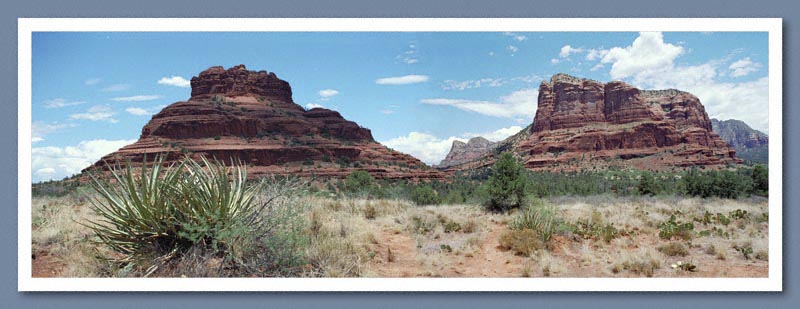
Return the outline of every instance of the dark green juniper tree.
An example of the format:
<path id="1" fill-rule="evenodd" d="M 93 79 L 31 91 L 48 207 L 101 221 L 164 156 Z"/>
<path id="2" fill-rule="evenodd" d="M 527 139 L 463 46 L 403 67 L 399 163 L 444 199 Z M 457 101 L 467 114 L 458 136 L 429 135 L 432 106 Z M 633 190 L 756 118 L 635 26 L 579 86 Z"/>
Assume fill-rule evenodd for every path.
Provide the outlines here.
<path id="1" fill-rule="evenodd" d="M 488 210 L 495 211 L 505 211 L 519 207 L 524 203 L 529 181 L 524 168 L 514 157 L 511 153 L 505 151 L 499 158 L 492 167 L 492 173 L 487 182 L 489 199 L 485 205 Z"/>

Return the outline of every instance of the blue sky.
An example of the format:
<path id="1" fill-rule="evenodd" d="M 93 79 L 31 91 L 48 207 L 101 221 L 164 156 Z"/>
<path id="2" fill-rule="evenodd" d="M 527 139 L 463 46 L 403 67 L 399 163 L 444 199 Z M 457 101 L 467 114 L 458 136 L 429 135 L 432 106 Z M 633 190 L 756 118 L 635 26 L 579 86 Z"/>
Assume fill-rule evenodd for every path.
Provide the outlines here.
<path id="1" fill-rule="evenodd" d="M 185 82 L 209 66 L 245 64 L 251 70 L 270 70 L 292 85 L 295 102 L 306 107 L 321 106 L 342 112 L 344 117 L 371 129 L 376 140 L 432 164 L 442 160 L 454 139 L 463 140 L 480 135 L 499 141 L 531 123 L 535 113 L 538 83 L 559 72 L 601 81 L 622 80 L 645 89 L 679 88 L 697 94 L 711 117 L 740 119 L 767 133 L 767 33 L 572 33 L 568 32 L 526 33 L 479 32 L 475 33 L 313 33 L 79 33 L 33 33 L 32 57 L 33 181 L 59 179 L 79 171 L 103 155 L 137 139 L 144 124 L 162 107 L 189 98 L 190 89 Z"/>

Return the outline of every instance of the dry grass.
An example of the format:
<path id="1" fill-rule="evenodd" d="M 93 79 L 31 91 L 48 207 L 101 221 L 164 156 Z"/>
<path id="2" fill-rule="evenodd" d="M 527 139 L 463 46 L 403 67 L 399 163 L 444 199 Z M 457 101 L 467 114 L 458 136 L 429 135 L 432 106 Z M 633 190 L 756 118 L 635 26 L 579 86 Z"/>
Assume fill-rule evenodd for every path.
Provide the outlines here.
<path id="1" fill-rule="evenodd" d="M 88 196 L 72 194 L 62 197 L 50 197 L 34 198 L 32 202 L 32 254 L 35 256 L 46 252 L 49 256 L 54 257 L 54 261 L 64 265 L 64 269 L 58 275 L 64 277 L 96 277 L 109 275 L 106 263 L 99 259 L 97 250 L 105 251 L 94 244 L 92 231 L 85 226 L 78 223 L 98 218 L 88 207 Z"/>
<path id="2" fill-rule="evenodd" d="M 511 230 L 507 226 L 514 221 L 516 214 L 485 213 L 478 205 L 446 205 L 418 207 L 407 201 L 387 200 L 339 199 L 308 196 L 301 199 L 309 206 L 304 215 L 307 225 L 303 233 L 309 239 L 304 254 L 309 264 L 300 275 L 314 277 L 428 276 L 434 277 L 481 276 L 496 274 L 506 276 L 543 277 L 665 277 L 683 276 L 704 277 L 765 277 L 768 269 L 768 242 L 767 203 L 765 199 L 738 200 L 648 197 L 566 197 L 546 199 L 544 203 L 553 206 L 560 221 L 567 225 L 581 222 L 600 227 L 612 225 L 619 231 L 612 238 L 601 235 L 582 237 L 566 226 L 558 226 L 546 247 L 538 236 L 525 229 Z M 86 200 L 70 195 L 60 198 L 33 198 L 33 253 L 46 252 L 64 264 L 59 276 L 76 277 L 114 276 L 102 262 L 94 257 L 96 248 L 89 230 L 77 223 L 93 217 Z M 747 211 L 747 216 L 730 220 L 728 224 L 695 222 L 691 241 L 660 240 L 658 225 L 674 215 L 681 222 L 693 222 L 693 218 L 701 218 L 705 212 L 727 214 L 738 210 Z M 694 272 L 673 270 L 670 265 L 679 261 L 690 262 L 698 267 Z M 194 263 L 211 269 L 218 261 L 208 259 Z"/>

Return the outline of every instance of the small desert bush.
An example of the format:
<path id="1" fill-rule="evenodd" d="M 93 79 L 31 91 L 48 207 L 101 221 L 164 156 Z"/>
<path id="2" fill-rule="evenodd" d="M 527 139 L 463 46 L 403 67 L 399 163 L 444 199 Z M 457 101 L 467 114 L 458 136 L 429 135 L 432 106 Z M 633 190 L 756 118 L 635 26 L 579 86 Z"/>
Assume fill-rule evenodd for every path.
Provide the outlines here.
<path id="1" fill-rule="evenodd" d="M 102 175 L 92 175 L 94 188 L 99 196 L 93 200 L 92 210 L 99 216 L 99 220 L 91 220 L 88 225 L 101 243 L 120 254 L 112 260 L 123 269 L 122 275 L 203 276 L 263 276 L 288 274 L 303 263 L 298 253 L 305 242 L 301 233 L 304 222 L 297 214 L 300 208 L 292 197 L 299 185 L 281 182 L 264 191 L 266 182 L 250 185 L 246 184 L 246 170 L 241 164 L 235 164 L 230 170 L 220 163 L 202 158 L 199 163 L 187 158 L 176 164 L 164 167 L 164 157 L 159 157 L 150 165 L 144 162 L 138 170 L 130 164 L 122 168 L 117 167 L 110 170 L 112 181 Z"/>
<path id="2" fill-rule="evenodd" d="M 542 242 L 547 242 L 552 236 L 560 222 L 556 208 L 551 205 L 546 205 L 538 199 L 531 202 L 512 219 L 508 226 L 513 230 L 519 230 L 528 229 L 534 232 L 540 238 Z"/>
<path id="3" fill-rule="evenodd" d="M 643 275 L 647 277 L 653 277 L 655 270 L 661 268 L 661 262 L 655 258 L 653 253 L 648 251 L 643 250 L 637 254 L 625 257 L 622 262 L 614 265 L 611 270 L 615 274 L 625 270 L 637 275 Z"/>
<path id="4" fill-rule="evenodd" d="M 527 257 L 539 250 L 545 248 L 545 243 L 537 232 L 527 228 L 522 229 L 512 229 L 505 232 L 500 236 L 499 243 L 500 247 L 505 250 L 510 250 L 516 254 Z"/>
<path id="5" fill-rule="evenodd" d="M 668 256 L 688 256 L 689 252 L 686 246 L 677 242 L 673 242 L 657 247 L 657 250 Z"/>

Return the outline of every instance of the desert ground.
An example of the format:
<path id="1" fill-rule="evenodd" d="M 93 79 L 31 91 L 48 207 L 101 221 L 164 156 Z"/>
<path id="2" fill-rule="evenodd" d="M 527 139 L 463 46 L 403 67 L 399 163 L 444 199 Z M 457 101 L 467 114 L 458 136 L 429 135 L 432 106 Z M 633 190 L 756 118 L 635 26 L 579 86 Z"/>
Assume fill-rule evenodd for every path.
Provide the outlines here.
<path id="1" fill-rule="evenodd" d="M 536 205 L 552 210 L 547 227 L 552 234 L 546 240 L 520 226 L 526 211 L 520 210 L 496 214 L 473 204 L 418 206 L 407 200 L 354 198 L 319 193 L 296 196 L 293 204 L 300 219 L 294 237 L 304 241 L 293 249 L 301 265 L 281 276 L 320 277 L 768 277 L 768 207 L 766 198 L 756 197 L 730 199 L 665 196 L 598 196 L 541 198 Z M 155 271 L 144 274 L 111 265 L 107 258 L 116 256 L 114 252 L 97 243 L 93 232 L 84 224 L 98 218 L 89 206 L 93 193 L 81 189 L 60 197 L 34 196 L 32 204 L 32 261 L 34 277 L 195 276 L 214 276 L 205 270 L 221 267 L 219 258 L 212 257 L 195 261 L 194 271 Z M 692 229 L 680 229 L 687 223 L 692 223 Z"/>

